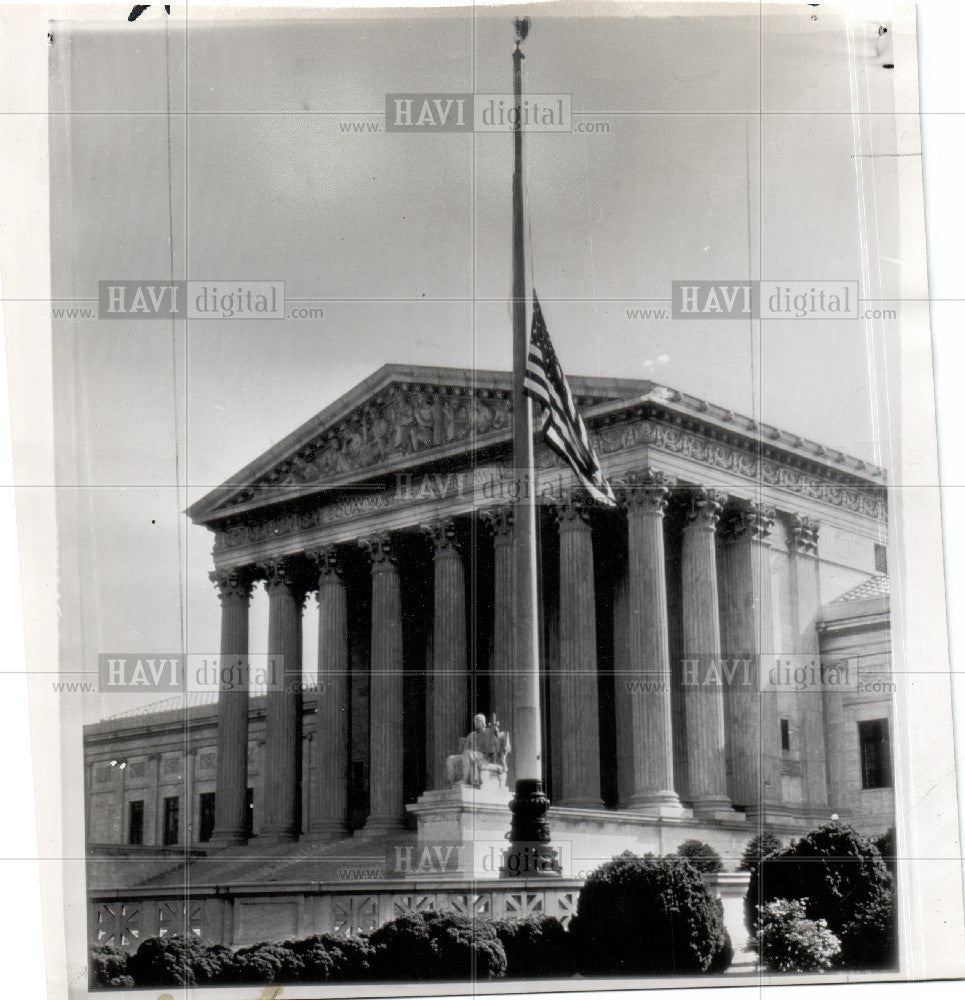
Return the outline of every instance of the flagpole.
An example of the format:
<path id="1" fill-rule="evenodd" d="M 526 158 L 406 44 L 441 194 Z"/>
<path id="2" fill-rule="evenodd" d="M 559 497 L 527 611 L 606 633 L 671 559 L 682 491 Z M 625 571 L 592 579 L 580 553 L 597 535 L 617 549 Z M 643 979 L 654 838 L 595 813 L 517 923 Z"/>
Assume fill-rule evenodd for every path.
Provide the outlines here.
<path id="1" fill-rule="evenodd" d="M 509 876 L 558 873 L 556 853 L 549 845 L 550 835 L 545 815 L 550 803 L 543 790 L 540 697 L 540 656 L 537 575 L 537 523 L 532 404 L 524 389 L 528 345 L 526 314 L 522 155 L 522 52 L 520 46 L 528 31 L 529 20 L 516 21 L 516 42 L 512 57 L 515 99 L 512 250 L 513 284 L 513 378 L 512 389 L 514 485 L 517 499 L 514 532 L 515 606 L 513 684 L 513 739 L 516 783 L 511 804 L 512 821 L 502 873 Z"/>

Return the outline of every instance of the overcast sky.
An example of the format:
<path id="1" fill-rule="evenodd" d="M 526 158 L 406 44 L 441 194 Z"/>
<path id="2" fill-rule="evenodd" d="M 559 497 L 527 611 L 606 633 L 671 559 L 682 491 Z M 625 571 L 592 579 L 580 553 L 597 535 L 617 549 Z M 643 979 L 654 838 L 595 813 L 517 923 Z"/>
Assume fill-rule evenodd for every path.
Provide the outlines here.
<path id="1" fill-rule="evenodd" d="M 183 509 L 385 362 L 509 368 L 511 137 L 507 134 L 404 135 L 343 130 L 350 122 L 381 122 L 386 92 L 510 92 L 513 16 L 534 17 L 524 62 L 527 92 L 571 94 L 576 123 L 605 123 L 608 131 L 527 134 L 527 208 L 536 285 L 561 363 L 573 374 L 649 377 L 873 461 L 888 462 L 876 415 L 881 360 L 870 347 L 881 328 L 858 321 L 766 323 L 761 337 L 745 323 L 633 320 L 626 310 L 667 304 L 674 278 L 858 280 L 868 298 L 896 294 L 898 256 L 895 177 L 892 73 L 880 67 L 878 22 L 803 4 L 778 9 L 723 5 L 538 4 L 529 7 L 415 12 L 216 21 L 126 23 L 119 9 L 99 8 L 100 25 L 53 26 L 51 110 L 74 112 L 52 150 L 54 296 L 91 297 L 101 279 L 170 277 L 197 279 L 284 281 L 288 297 L 321 299 L 322 320 L 193 322 L 174 331 L 163 323 L 75 322 L 81 480 L 89 532 L 91 631 L 77 657 L 92 669 L 99 651 L 176 651 L 184 642 L 189 652 L 217 652 L 219 608 L 209 581 L 211 534 L 186 522 Z M 263 594 L 252 610 L 252 649 L 264 650 L 267 634 Z M 90 698 L 87 719 L 129 708 L 116 698 Z"/>

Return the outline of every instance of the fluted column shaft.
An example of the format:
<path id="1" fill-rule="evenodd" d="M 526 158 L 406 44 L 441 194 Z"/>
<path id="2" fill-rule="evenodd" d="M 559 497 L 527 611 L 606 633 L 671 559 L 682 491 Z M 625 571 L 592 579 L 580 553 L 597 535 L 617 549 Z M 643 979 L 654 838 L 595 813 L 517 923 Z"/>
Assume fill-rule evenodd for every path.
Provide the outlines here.
<path id="1" fill-rule="evenodd" d="M 348 644 L 347 591 L 338 555 L 334 547 L 309 553 L 318 571 L 318 686 L 315 733 L 312 746 L 315 785 L 310 791 L 308 832 L 314 837 L 333 838 L 349 833 L 348 794 L 350 746 L 350 698 Z"/>
<path id="2" fill-rule="evenodd" d="M 515 731 L 513 713 L 513 687 L 514 599 L 513 538 L 514 514 L 511 506 L 488 508 L 482 512 L 482 517 L 492 532 L 494 545 L 494 607 L 492 661 L 490 667 L 490 713 L 495 715 L 501 728 L 513 735 Z M 507 760 L 506 784 L 508 788 L 514 788 L 515 776 L 512 753 Z"/>
<path id="3" fill-rule="evenodd" d="M 260 836 L 267 840 L 293 840 L 299 837 L 301 826 L 302 737 L 302 632 L 301 625 L 304 588 L 289 560 L 277 559 L 264 564 L 265 584 L 269 599 L 269 626 L 268 649 L 270 676 L 266 698 L 265 736 L 265 814 Z"/>
<path id="4" fill-rule="evenodd" d="M 761 654 L 773 654 L 769 537 L 775 514 L 774 510 L 756 503 L 749 503 L 730 513 L 724 531 L 727 541 L 720 547 L 722 652 L 730 667 L 726 676 L 725 705 L 727 734 L 731 757 L 730 797 L 734 804 L 746 807 L 748 818 L 764 821 L 780 815 L 780 732 L 776 709 L 776 693 L 764 689 Z"/>
<path id="5" fill-rule="evenodd" d="M 400 582 L 392 543 L 387 535 L 379 535 L 362 542 L 371 560 L 372 587 L 371 608 L 370 749 L 370 812 L 364 830 L 374 833 L 387 832 L 401 828 L 404 804 L 402 750 L 403 728 L 403 657 Z"/>
<path id="6" fill-rule="evenodd" d="M 221 608 L 215 814 L 215 823 L 212 839 L 213 844 L 243 844 L 247 840 L 246 799 L 248 774 L 249 668 L 249 605 L 252 589 L 251 579 L 236 569 L 210 574 L 219 589 Z"/>
<path id="7" fill-rule="evenodd" d="M 617 799 L 620 807 L 628 807 L 631 801 L 634 787 L 632 742 L 633 738 L 631 706 L 632 698 L 628 683 L 629 673 L 629 590 L 626 539 L 613 556 L 611 568 L 613 618 L 614 698 L 617 787 Z"/>
<path id="8" fill-rule="evenodd" d="M 818 520 L 796 514 L 791 520 L 790 535 L 792 554 L 791 564 L 797 632 L 797 653 L 811 663 L 820 666 L 820 652 L 816 621 L 821 606 L 819 576 L 818 543 L 820 526 Z M 818 690 L 808 689 L 798 692 L 798 703 L 802 718 L 802 745 L 800 755 L 804 771 L 804 791 L 806 803 L 810 808 L 824 811 L 829 801 L 828 788 L 826 732 L 824 717 L 824 706 L 829 693 Z"/>
<path id="9" fill-rule="evenodd" d="M 669 488 L 665 476 L 648 472 L 633 476 L 623 496 L 628 513 L 628 667 L 629 719 L 631 727 L 632 787 L 629 804 L 631 808 L 649 813 L 675 815 L 682 811 L 673 784 L 673 755 L 671 737 L 671 696 L 663 519 Z"/>
<path id="10" fill-rule="evenodd" d="M 434 548 L 434 606 L 432 656 L 430 683 L 429 743 L 431 755 L 429 766 L 430 787 L 438 789 L 446 787 L 445 763 L 447 754 L 456 752 L 467 727 L 468 701 L 467 616 L 465 570 L 462 556 L 458 547 L 454 521 L 448 520 L 430 526 L 427 530 Z"/>
<path id="11" fill-rule="evenodd" d="M 688 497 L 687 520 L 682 533 L 682 669 L 684 712 L 688 753 L 688 793 L 695 815 L 707 818 L 734 818 L 726 790 L 724 704 L 720 659 L 721 651 L 716 553 L 716 528 L 724 497 L 713 490 L 696 488 Z"/>
<path id="12" fill-rule="evenodd" d="M 555 711 L 558 736 L 553 747 L 559 785 L 553 789 L 558 805 L 602 808 L 600 784 L 598 685 L 596 644 L 596 614 L 592 536 L 589 511 L 577 503 L 570 503 L 557 508 L 560 544 L 559 607 L 559 649 Z"/>

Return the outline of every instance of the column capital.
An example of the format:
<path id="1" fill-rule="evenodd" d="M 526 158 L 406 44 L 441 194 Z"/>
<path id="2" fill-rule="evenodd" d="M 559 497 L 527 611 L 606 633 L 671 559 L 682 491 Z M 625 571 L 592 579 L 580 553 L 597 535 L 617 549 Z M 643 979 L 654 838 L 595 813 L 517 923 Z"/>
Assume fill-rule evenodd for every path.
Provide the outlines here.
<path id="1" fill-rule="evenodd" d="M 675 484 L 672 478 L 661 472 L 647 469 L 628 473 L 625 479 L 626 485 L 618 492 L 621 505 L 628 509 L 637 509 L 652 515 L 663 516 L 669 499 L 670 487 Z"/>
<path id="2" fill-rule="evenodd" d="M 479 511 L 479 515 L 486 526 L 492 534 L 496 543 L 511 540 L 513 528 L 515 521 L 515 511 L 513 505 L 502 505 L 485 508 Z"/>
<path id="3" fill-rule="evenodd" d="M 746 539 L 768 545 L 770 535 L 777 514 L 773 507 L 752 500 L 743 503 L 727 512 L 726 525 L 726 536 L 731 542 Z"/>
<path id="4" fill-rule="evenodd" d="M 305 552 L 306 557 L 318 573 L 318 584 L 321 585 L 328 582 L 338 582 L 342 580 L 344 568 L 342 560 L 336 545 L 327 546 L 310 549 Z"/>
<path id="5" fill-rule="evenodd" d="M 373 573 L 391 570 L 395 568 L 398 554 L 394 543 L 389 533 L 382 533 L 359 539 L 358 543 L 362 548 L 370 562 Z"/>
<path id="6" fill-rule="evenodd" d="M 457 530 L 456 523 L 453 518 L 435 520 L 419 527 L 426 539 L 431 545 L 436 557 L 455 556 L 459 555 L 463 546 Z"/>
<path id="7" fill-rule="evenodd" d="M 222 603 L 230 599 L 250 601 L 253 588 L 253 579 L 250 567 L 238 566 L 240 567 L 228 567 L 210 572 L 209 577 L 218 589 L 219 598 Z"/>
<path id="8" fill-rule="evenodd" d="M 258 569 L 263 573 L 266 591 L 270 594 L 278 588 L 284 588 L 290 591 L 299 603 L 304 600 L 305 592 L 305 584 L 295 560 L 290 557 L 268 558 L 258 565 Z"/>
<path id="9" fill-rule="evenodd" d="M 715 531 L 727 498 L 726 493 L 709 487 L 699 486 L 689 490 L 686 495 L 685 513 L 688 526 L 700 527 L 710 531 Z"/>
<path id="10" fill-rule="evenodd" d="M 591 519 L 591 507 L 586 501 L 582 494 L 574 492 L 553 505 L 553 515 L 558 525 L 560 531 L 585 529 L 589 527 Z"/>
<path id="11" fill-rule="evenodd" d="M 793 514 L 790 527 L 793 549 L 796 554 L 817 556 L 818 538 L 821 523 L 816 519 L 805 515 Z"/>

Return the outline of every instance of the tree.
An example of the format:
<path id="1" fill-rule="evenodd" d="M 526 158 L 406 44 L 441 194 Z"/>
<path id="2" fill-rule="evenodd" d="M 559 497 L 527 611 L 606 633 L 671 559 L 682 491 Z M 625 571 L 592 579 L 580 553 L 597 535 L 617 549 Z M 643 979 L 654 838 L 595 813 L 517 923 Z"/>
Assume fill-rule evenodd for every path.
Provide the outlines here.
<path id="1" fill-rule="evenodd" d="M 776 835 L 769 831 L 763 831 L 751 839 L 746 846 L 742 856 L 739 871 L 754 871 L 761 860 L 771 854 L 783 849 L 783 843 Z"/>
<path id="2" fill-rule="evenodd" d="M 719 873 L 723 867 L 720 856 L 712 846 L 704 842 L 694 839 L 688 839 L 677 848 L 677 855 L 684 858 L 688 859 L 691 863 L 700 873 L 713 875 Z"/>

